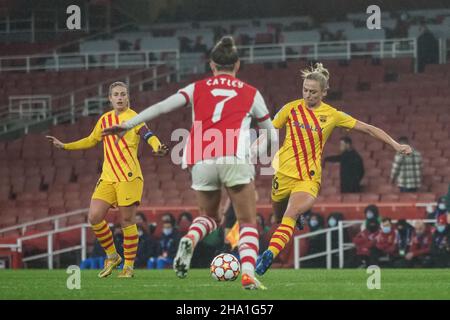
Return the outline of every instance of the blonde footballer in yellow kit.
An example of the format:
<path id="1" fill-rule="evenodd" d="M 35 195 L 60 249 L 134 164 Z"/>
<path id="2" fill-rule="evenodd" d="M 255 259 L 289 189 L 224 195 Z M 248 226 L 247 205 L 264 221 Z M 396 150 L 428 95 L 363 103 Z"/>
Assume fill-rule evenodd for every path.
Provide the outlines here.
<path id="1" fill-rule="evenodd" d="M 272 236 L 268 248 L 262 255 L 256 267 L 256 274 L 263 275 L 271 265 L 273 260 L 291 239 L 298 217 L 312 208 L 320 190 L 322 169 L 321 164 L 324 145 L 334 129 L 338 127 L 357 130 L 368 134 L 388 144 L 396 151 L 407 155 L 412 152 L 410 146 L 397 143 L 387 134 L 383 130 L 357 120 L 327 104 L 322 101 L 327 93 L 329 77 L 329 73 L 320 62 L 313 67 L 302 71 L 303 83 L 303 99 L 295 100 L 286 104 L 276 115 L 273 121 L 274 127 L 278 129 L 286 127 L 286 135 L 283 145 L 278 151 L 274 158 L 272 165 L 275 170 L 272 183 L 272 202 L 275 215 L 282 218 L 281 223 Z"/>
<path id="2" fill-rule="evenodd" d="M 103 270 L 98 274 L 101 278 L 109 276 L 114 268 L 121 264 L 122 259 L 117 253 L 114 243 L 112 233 L 105 219 L 108 209 L 112 207 L 118 207 L 124 238 L 123 248 L 124 252 L 124 267 L 119 277 L 128 278 L 133 276 L 133 267 L 138 245 L 138 232 L 135 220 L 135 214 L 143 193 L 143 178 L 137 155 L 139 142 L 142 137 L 152 148 L 155 155 L 161 156 L 167 154 L 168 150 L 148 128 L 145 124 L 139 125 L 118 140 L 115 136 L 101 137 L 103 129 L 120 123 L 134 117 L 137 113 L 129 107 L 128 86 L 122 82 L 116 82 L 110 85 L 109 94 L 109 99 L 114 109 L 102 115 L 89 136 L 80 140 L 69 143 L 63 143 L 54 137 L 46 136 L 56 148 L 68 150 L 79 150 L 91 148 L 103 140 L 104 160 L 101 175 L 97 183 L 91 200 L 88 217 L 95 235 L 107 254 Z"/>

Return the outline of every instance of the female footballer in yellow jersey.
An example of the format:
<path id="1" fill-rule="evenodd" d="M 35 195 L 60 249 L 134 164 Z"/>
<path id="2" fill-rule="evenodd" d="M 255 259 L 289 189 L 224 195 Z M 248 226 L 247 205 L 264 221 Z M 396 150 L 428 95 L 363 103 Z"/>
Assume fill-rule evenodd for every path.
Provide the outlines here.
<path id="1" fill-rule="evenodd" d="M 263 275 L 271 265 L 273 260 L 291 239 L 298 217 L 312 208 L 319 192 L 321 181 L 321 161 L 324 145 L 335 127 L 357 130 L 369 134 L 391 146 L 394 150 L 403 154 L 408 154 L 412 152 L 410 145 L 400 145 L 381 129 L 357 120 L 327 104 L 322 101 L 327 93 L 329 77 L 329 73 L 320 62 L 313 67 L 302 71 L 303 83 L 303 99 L 296 100 L 288 103 L 279 111 L 272 122 L 275 128 L 286 127 L 286 135 L 283 145 L 278 151 L 272 163 L 275 170 L 272 185 L 272 200 L 274 212 L 277 216 L 283 216 L 280 225 L 274 233 L 270 241 L 269 247 L 262 255 L 256 267 L 256 274 Z"/>
<path id="2" fill-rule="evenodd" d="M 92 148 L 103 139 L 104 159 L 102 173 L 97 183 L 91 200 L 88 217 L 95 235 L 107 254 L 104 267 L 98 276 L 102 278 L 110 275 L 113 269 L 121 264 L 122 259 L 117 253 L 114 243 L 112 233 L 105 219 L 109 207 L 118 206 L 121 224 L 124 235 L 124 267 L 119 277 L 128 278 L 133 276 L 133 268 L 139 239 L 135 218 L 136 210 L 141 200 L 143 189 L 143 178 L 137 155 L 140 138 L 144 139 L 152 148 L 155 155 L 162 156 L 168 154 L 168 149 L 148 128 L 145 124 L 136 127 L 118 140 L 114 136 L 102 137 L 101 133 L 103 129 L 122 122 L 134 117 L 137 113 L 129 107 L 128 86 L 122 82 L 115 82 L 110 85 L 109 92 L 109 99 L 114 109 L 101 116 L 91 134 L 86 138 L 70 143 L 63 143 L 54 137 L 46 136 L 56 148 L 68 150 L 78 150 Z"/>

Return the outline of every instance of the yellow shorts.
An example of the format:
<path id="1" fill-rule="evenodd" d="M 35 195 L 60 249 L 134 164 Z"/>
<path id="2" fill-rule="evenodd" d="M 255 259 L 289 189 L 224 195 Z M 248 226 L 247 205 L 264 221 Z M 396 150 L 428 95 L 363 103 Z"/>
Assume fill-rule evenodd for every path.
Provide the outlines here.
<path id="1" fill-rule="evenodd" d="M 99 199 L 104 201 L 114 206 L 129 206 L 135 203 L 139 204 L 141 200 L 143 191 L 143 180 L 139 178 L 134 179 L 134 180 L 126 182 L 111 182 L 100 179 L 97 183 L 95 190 L 92 196 L 92 199 Z"/>
<path id="2" fill-rule="evenodd" d="M 273 177 L 272 182 L 272 190 L 271 197 L 274 202 L 280 202 L 288 198 L 291 193 L 300 192 L 305 192 L 311 194 L 315 198 L 317 198 L 320 188 L 320 182 L 316 181 L 305 181 L 297 179 L 290 177 L 278 172 L 276 172 Z"/>

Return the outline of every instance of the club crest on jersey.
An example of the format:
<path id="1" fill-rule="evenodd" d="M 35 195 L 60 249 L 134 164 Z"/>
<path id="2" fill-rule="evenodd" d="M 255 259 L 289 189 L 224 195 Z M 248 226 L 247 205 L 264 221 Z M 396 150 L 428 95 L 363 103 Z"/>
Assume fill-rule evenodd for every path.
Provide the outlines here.
<path id="1" fill-rule="evenodd" d="M 320 114 L 319 119 L 321 123 L 325 123 L 327 120 L 327 116 L 323 115 L 321 115 Z"/>

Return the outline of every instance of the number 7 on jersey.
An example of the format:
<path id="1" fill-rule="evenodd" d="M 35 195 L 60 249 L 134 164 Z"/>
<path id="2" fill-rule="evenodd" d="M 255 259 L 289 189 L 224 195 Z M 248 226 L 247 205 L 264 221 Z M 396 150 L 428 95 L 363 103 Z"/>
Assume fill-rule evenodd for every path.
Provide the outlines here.
<path id="1" fill-rule="evenodd" d="M 211 92 L 212 95 L 216 97 L 218 96 L 222 96 L 226 97 L 226 98 L 217 103 L 214 109 L 212 120 L 213 123 L 220 121 L 225 103 L 236 96 L 237 96 L 237 92 L 235 90 L 223 89 L 213 89 Z"/>

